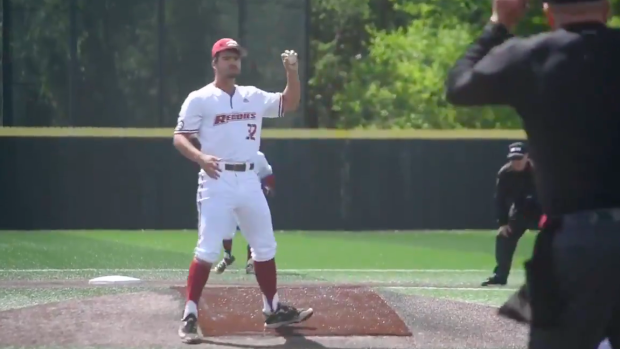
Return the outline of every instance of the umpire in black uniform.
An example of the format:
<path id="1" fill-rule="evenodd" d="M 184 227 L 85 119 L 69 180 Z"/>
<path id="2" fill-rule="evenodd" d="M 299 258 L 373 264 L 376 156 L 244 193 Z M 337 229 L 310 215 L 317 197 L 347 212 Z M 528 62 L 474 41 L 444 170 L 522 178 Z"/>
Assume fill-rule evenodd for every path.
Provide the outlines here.
<path id="1" fill-rule="evenodd" d="M 616 166 L 620 163 L 620 31 L 606 26 L 611 6 L 608 0 L 546 0 L 543 7 L 552 31 L 525 38 L 514 37 L 509 33 L 526 12 L 526 0 L 494 0 L 493 13 L 485 30 L 450 71 L 446 84 L 448 102 L 458 105 L 505 105 L 513 107 L 521 117 L 528 139 L 529 153 L 536 167 L 535 174 L 538 197 L 548 219 L 537 236 L 532 258 L 526 265 L 526 278 L 532 313 L 529 348 L 560 349 L 594 349 L 607 334 L 614 349 L 620 348 L 620 172 Z"/>
<path id="2" fill-rule="evenodd" d="M 497 173 L 495 200 L 498 229 L 495 248 L 496 265 L 493 275 L 483 282 L 481 286 L 498 285 L 506 285 L 510 271 L 514 254 L 519 240 L 528 229 L 536 229 L 541 215 L 541 211 L 537 201 L 534 180 L 533 167 L 528 156 L 526 146 L 523 142 L 517 142 L 509 145 L 509 151 L 507 157 L 509 161 Z"/>

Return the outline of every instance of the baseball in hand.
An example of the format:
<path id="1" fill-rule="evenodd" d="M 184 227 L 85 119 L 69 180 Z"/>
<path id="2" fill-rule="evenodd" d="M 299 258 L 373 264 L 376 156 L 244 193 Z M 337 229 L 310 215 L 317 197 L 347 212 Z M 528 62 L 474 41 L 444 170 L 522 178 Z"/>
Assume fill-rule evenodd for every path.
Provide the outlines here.
<path id="1" fill-rule="evenodd" d="M 286 50 L 281 56 L 284 64 L 288 67 L 295 68 L 296 68 L 297 62 L 297 54 L 295 51 L 291 50 Z"/>
<path id="2" fill-rule="evenodd" d="M 288 58 L 288 62 L 289 64 L 293 64 L 297 63 L 297 53 L 296 53 L 293 51 L 289 51 L 289 55 L 287 56 Z"/>

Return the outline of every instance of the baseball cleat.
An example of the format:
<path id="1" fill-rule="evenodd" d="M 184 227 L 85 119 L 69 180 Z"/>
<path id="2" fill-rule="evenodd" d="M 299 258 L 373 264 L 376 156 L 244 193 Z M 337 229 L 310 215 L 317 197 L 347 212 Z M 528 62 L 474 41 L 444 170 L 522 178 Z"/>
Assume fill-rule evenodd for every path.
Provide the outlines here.
<path id="1" fill-rule="evenodd" d="M 225 258 L 217 264 L 213 270 L 216 274 L 221 274 L 226 270 L 227 266 L 231 265 L 234 263 L 235 259 L 234 255 L 229 258 Z"/>
<path id="2" fill-rule="evenodd" d="M 182 323 L 178 331 L 179 336 L 183 343 L 190 344 L 196 344 L 200 342 L 200 338 L 198 332 L 198 323 L 197 318 L 195 314 L 188 314 L 182 321 Z"/>
<path id="3" fill-rule="evenodd" d="M 292 306 L 280 304 L 278 310 L 270 314 L 264 312 L 263 314 L 266 317 L 264 326 L 267 328 L 277 328 L 288 325 L 302 322 L 308 320 L 313 314 L 313 308 L 301 309 L 299 310 Z"/>
<path id="4" fill-rule="evenodd" d="M 246 269 L 246 274 L 254 274 L 254 261 L 251 259 L 247 261 L 245 271 Z"/>
<path id="5" fill-rule="evenodd" d="M 482 285 L 480 286 L 504 286 L 507 284 L 507 280 L 506 280 L 495 275 L 488 278 L 480 284 Z"/>

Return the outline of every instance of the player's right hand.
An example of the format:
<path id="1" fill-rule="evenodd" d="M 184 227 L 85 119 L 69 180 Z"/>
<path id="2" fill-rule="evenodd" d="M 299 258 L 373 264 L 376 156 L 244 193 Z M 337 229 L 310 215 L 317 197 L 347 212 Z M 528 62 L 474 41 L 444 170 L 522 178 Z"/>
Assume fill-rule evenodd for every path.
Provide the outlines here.
<path id="1" fill-rule="evenodd" d="M 293 50 L 285 50 L 281 55 L 282 60 L 285 68 L 287 71 L 296 72 L 298 69 L 298 54 Z"/>
<path id="2" fill-rule="evenodd" d="M 198 160 L 199 165 L 205 172 L 208 176 L 214 179 L 220 178 L 219 172 L 221 172 L 221 168 L 219 167 L 219 163 L 221 159 L 214 156 L 208 155 L 203 153 Z"/>

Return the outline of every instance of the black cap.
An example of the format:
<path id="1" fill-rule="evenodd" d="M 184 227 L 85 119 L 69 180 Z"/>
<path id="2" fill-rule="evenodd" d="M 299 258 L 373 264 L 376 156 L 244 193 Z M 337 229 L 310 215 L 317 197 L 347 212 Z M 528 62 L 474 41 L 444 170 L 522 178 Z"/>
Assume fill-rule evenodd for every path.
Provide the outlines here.
<path id="1" fill-rule="evenodd" d="M 542 1 L 551 4 L 559 4 L 557 5 L 568 4 L 581 3 L 594 2 L 601 1 L 599 0 L 544 0 Z"/>
<path id="2" fill-rule="evenodd" d="M 523 158 L 526 153 L 527 155 L 527 149 L 525 143 L 521 142 L 516 142 L 509 145 L 509 152 L 507 156 L 508 159 L 519 159 Z"/>

